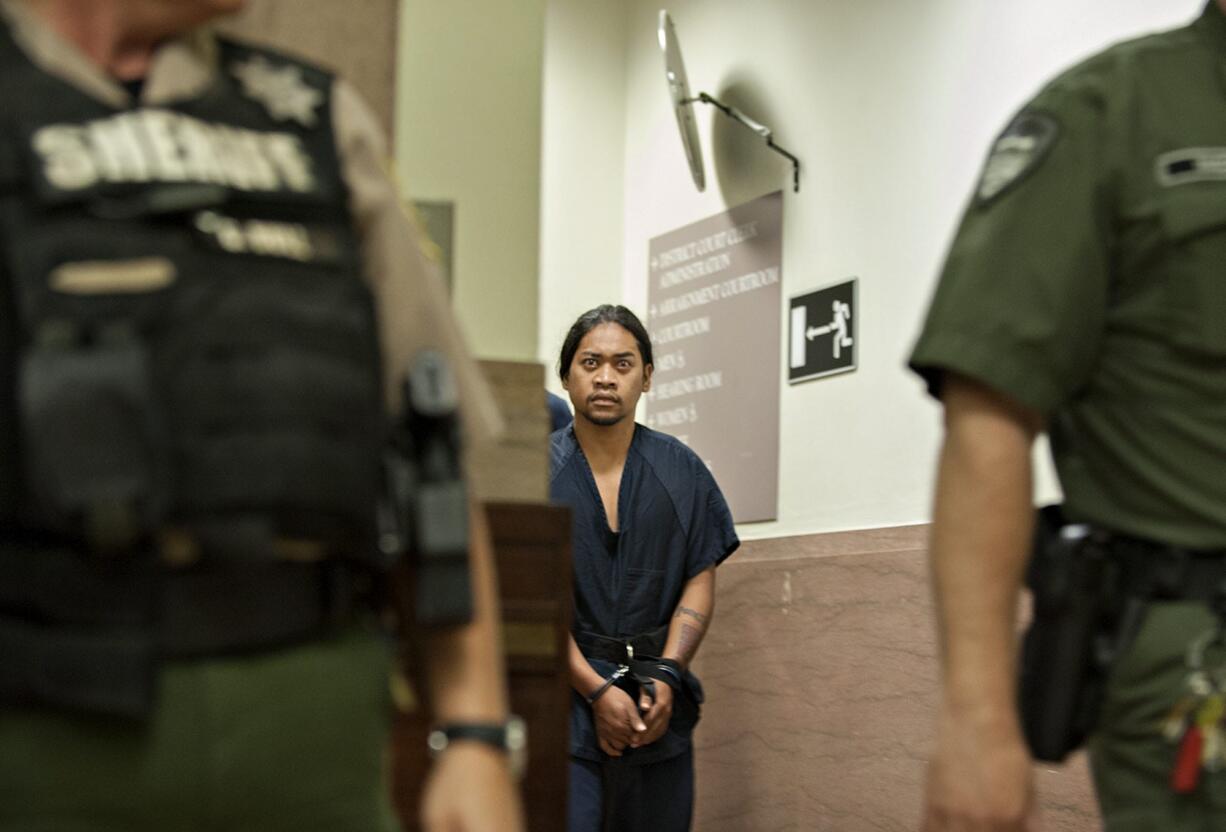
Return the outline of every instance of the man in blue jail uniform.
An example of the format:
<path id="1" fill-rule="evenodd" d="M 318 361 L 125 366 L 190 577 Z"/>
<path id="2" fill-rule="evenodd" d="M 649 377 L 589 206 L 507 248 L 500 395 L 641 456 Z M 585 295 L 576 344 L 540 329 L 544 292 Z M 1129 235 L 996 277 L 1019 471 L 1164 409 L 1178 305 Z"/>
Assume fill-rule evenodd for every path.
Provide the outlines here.
<path id="1" fill-rule="evenodd" d="M 634 411 L 641 394 L 650 388 L 653 365 L 650 339 L 640 320 L 626 307 L 603 305 L 583 314 L 571 328 L 561 350 L 558 372 L 576 413 L 574 423 L 551 436 L 551 498 L 573 508 L 574 611 L 569 655 L 572 689 L 569 831 L 578 832 L 602 830 L 672 832 L 690 829 L 694 783 L 691 737 L 702 699 L 702 688 L 688 668 L 712 619 L 716 567 L 740 545 L 723 495 L 703 461 L 680 441 L 635 423 Z"/>

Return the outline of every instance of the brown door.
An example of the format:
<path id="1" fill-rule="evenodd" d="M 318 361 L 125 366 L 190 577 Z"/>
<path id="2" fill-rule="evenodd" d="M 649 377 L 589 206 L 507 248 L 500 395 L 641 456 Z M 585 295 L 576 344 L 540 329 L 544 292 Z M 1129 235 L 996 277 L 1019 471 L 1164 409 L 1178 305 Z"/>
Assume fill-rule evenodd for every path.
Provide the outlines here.
<path id="1" fill-rule="evenodd" d="M 567 508 L 542 504 L 499 502 L 486 505 L 497 561 L 512 710 L 527 721 L 529 734 L 529 762 L 522 788 L 529 832 L 565 832 L 566 810 L 570 691 L 566 647 L 570 623 L 571 589 L 570 514 Z M 406 830 L 418 829 L 418 796 L 428 762 L 424 747 L 429 723 L 420 708 L 398 713 L 393 729 L 392 774 L 394 802 Z"/>

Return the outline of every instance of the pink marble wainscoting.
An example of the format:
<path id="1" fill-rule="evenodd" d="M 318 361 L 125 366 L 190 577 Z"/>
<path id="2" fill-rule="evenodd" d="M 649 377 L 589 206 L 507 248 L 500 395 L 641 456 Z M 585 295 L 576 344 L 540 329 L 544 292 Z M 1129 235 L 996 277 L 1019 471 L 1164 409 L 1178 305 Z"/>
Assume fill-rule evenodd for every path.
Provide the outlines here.
<path id="1" fill-rule="evenodd" d="M 782 832 L 786 830 L 829 830 L 833 832 L 914 832 L 918 829 L 926 756 L 930 747 L 938 689 L 937 653 L 925 556 L 926 525 L 747 542 L 719 571 L 716 616 L 695 667 L 706 688 L 707 702 L 696 740 L 698 789 L 695 828 L 699 832 Z M 1046 832 L 1086 832 L 1099 827 L 1083 759 L 1064 767 L 1038 766 L 1036 773 Z"/>

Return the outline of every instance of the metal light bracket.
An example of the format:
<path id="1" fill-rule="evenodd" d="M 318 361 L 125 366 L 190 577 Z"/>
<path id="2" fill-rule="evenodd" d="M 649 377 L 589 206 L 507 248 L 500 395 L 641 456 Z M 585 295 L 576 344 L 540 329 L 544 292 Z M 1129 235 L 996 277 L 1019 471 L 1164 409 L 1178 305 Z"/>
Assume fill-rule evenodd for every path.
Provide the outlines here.
<path id="1" fill-rule="evenodd" d="M 686 99 L 684 103 L 700 102 L 713 106 L 727 116 L 764 139 L 768 147 L 791 161 L 793 169 L 793 192 L 799 192 L 800 160 L 793 154 L 777 144 L 773 138 L 773 131 L 764 125 L 750 118 L 733 106 L 724 103 L 704 92 L 699 92 L 695 98 Z"/>

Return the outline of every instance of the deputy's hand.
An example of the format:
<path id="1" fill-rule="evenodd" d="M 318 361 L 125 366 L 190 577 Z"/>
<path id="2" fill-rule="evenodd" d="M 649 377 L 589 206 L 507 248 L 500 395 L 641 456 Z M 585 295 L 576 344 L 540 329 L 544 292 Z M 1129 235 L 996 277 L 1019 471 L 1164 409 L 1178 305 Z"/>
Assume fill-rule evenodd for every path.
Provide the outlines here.
<path id="1" fill-rule="evenodd" d="M 648 729 L 641 717 L 634 701 L 627 693 L 616 686 L 612 686 L 592 704 L 594 722 L 600 747 L 603 752 L 614 757 L 620 757 L 627 746 L 634 746 L 636 742 Z"/>
<path id="2" fill-rule="evenodd" d="M 639 708 L 642 713 L 642 719 L 648 729 L 631 745 L 635 747 L 645 746 L 658 740 L 667 730 L 672 713 L 674 696 L 672 688 L 662 680 L 657 680 L 654 685 L 656 696 L 654 703 L 644 690 L 640 692 Z"/>
<path id="3" fill-rule="evenodd" d="M 522 832 L 524 825 L 519 792 L 510 773 L 510 764 L 505 752 L 479 742 L 460 740 L 450 744 L 433 766 L 424 788 L 421 809 L 423 828 L 428 832 Z"/>
<path id="4" fill-rule="evenodd" d="M 1011 715 L 975 717 L 944 706 L 939 718 L 937 747 L 928 768 L 923 832 L 1037 832 L 1039 825 L 1035 802 L 1031 759 L 1022 739 L 1015 717 Z"/>

